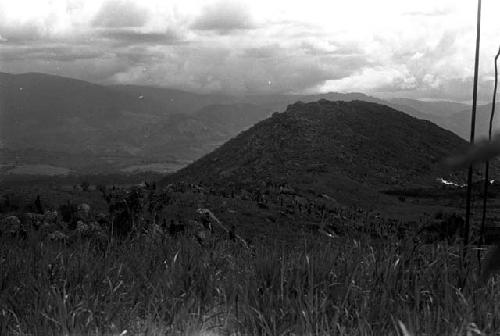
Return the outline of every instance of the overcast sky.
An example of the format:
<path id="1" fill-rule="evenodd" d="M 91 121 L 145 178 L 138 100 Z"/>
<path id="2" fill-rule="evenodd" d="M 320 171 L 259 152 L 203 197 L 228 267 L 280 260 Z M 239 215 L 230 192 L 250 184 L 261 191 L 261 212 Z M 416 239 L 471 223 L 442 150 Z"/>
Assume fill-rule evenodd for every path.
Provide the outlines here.
<path id="1" fill-rule="evenodd" d="M 0 0 L 0 71 L 16 73 L 36 71 L 78 78 L 98 83 L 128 83 L 160 86 L 207 92 L 260 93 L 311 93 L 333 91 L 357 91 L 383 97 L 407 97 L 467 101 L 471 100 L 477 2 L 473 0 L 385 0 L 301 1 L 281 0 L 217 1 L 167 0 L 115 0 L 103 1 L 81 0 Z M 482 38 L 480 72 L 480 98 L 489 101 L 493 76 L 493 59 L 500 43 L 500 0 L 483 0 Z"/>

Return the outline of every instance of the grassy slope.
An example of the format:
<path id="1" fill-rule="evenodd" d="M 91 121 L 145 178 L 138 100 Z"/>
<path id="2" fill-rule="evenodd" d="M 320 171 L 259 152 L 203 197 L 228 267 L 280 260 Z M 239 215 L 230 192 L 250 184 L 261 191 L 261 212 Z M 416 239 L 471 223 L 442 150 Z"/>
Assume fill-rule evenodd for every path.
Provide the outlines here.
<path id="1" fill-rule="evenodd" d="M 498 294 L 500 290 L 497 279 L 480 288 L 474 279 L 476 259 L 471 260 L 470 282 L 466 289 L 457 288 L 460 275 L 456 249 L 447 245 L 415 246 L 411 242 L 397 241 L 381 243 L 367 239 L 340 239 L 328 241 L 305 235 L 301 244 L 293 248 L 269 244 L 258 244 L 252 253 L 226 241 L 202 248 L 188 238 L 177 240 L 159 237 L 151 233 L 131 241 L 110 245 L 103 250 L 97 242 L 83 241 L 70 247 L 54 243 L 2 241 L 0 252 L 0 312 L 0 331 L 2 335 L 119 334 L 125 330 L 132 334 L 169 335 L 229 334 L 260 335 L 304 334 L 313 335 L 399 335 L 398 320 L 416 334 L 466 335 L 466 329 L 474 323 L 486 334 L 496 332 L 500 323 Z"/>

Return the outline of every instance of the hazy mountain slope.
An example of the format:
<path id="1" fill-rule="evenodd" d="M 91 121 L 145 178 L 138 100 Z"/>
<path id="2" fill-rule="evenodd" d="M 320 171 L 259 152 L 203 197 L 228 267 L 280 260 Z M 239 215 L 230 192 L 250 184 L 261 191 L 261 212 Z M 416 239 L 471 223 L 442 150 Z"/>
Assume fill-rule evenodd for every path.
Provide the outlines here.
<path id="1" fill-rule="evenodd" d="M 209 128 L 219 130 L 226 141 L 228 136 L 233 136 L 235 135 L 244 129 L 268 117 L 272 114 L 272 109 L 253 104 L 243 103 L 236 103 L 234 104 L 229 104 L 207 105 L 196 112 L 193 116 L 194 117 L 202 122 Z"/>
<path id="2" fill-rule="evenodd" d="M 466 123 L 459 120 L 459 124 L 457 127 L 457 121 L 453 119 L 453 115 L 465 109 L 470 108 L 468 105 L 460 103 L 444 101 L 421 101 L 413 99 L 401 98 L 396 98 L 394 99 L 390 99 L 388 105 L 398 110 L 421 119 L 428 120 L 442 127 L 462 136 L 462 126 L 459 125 Z"/>
<path id="3" fill-rule="evenodd" d="M 144 123 L 153 122 L 162 111 L 161 107 L 141 100 L 136 97 L 98 85 L 73 79 L 34 73 L 16 75 L 0 74 L 1 94 L 1 114 L 2 122 L 0 128 L 1 136 L 5 146 L 12 148 L 39 148 L 47 150 L 76 151 L 87 150 L 97 152 L 103 150 L 114 152 L 127 144 L 120 141 L 121 136 L 134 130 L 138 123 Z"/>
<path id="4" fill-rule="evenodd" d="M 449 116 L 448 121 L 452 130 L 465 139 L 469 139 L 470 137 L 471 111 L 471 107 Z M 491 111 L 491 103 L 486 105 L 479 105 L 477 108 L 475 134 L 476 139 L 487 138 Z M 498 117 L 495 117 L 493 124 L 493 132 L 500 130 L 500 125 Z"/>
<path id="5" fill-rule="evenodd" d="M 75 160 L 75 154 L 85 157 L 99 165 L 102 159 L 106 167 L 116 165 L 121 166 L 135 162 L 139 163 L 156 162 L 164 160 L 194 160 L 209 152 L 240 132 L 275 112 L 284 110 L 286 106 L 299 100 L 309 102 L 324 98 L 341 101 L 361 100 L 380 103 L 384 101 L 359 93 L 330 93 L 315 95 L 249 95 L 232 96 L 220 94 L 200 94 L 171 89 L 129 85 L 102 86 L 74 79 L 36 73 L 16 74 L 0 73 L 0 151 L 9 151 L 7 157 L 12 157 L 12 153 L 19 153 L 17 161 L 34 161 L 24 156 L 40 152 L 35 158 L 46 157 L 46 163 L 51 163 L 55 154 L 59 157 L 58 162 L 64 164 L 66 152 L 69 166 L 73 168 L 83 167 L 80 160 Z M 400 103 L 407 103 L 423 109 L 427 103 L 409 100 L 397 100 L 398 104 L 391 102 L 386 104 L 419 118 L 432 120 L 449 129 L 461 129 L 461 117 L 451 126 L 417 109 Z"/>
<path id="6" fill-rule="evenodd" d="M 405 113 L 413 117 L 424 120 L 428 120 L 445 128 L 447 128 L 447 126 L 443 118 L 422 112 L 422 111 L 410 106 L 402 104 L 396 103 L 391 101 L 390 102 L 386 102 L 382 103 L 385 104 L 397 110 Z"/>
<path id="7" fill-rule="evenodd" d="M 196 159 L 209 152 L 229 139 L 237 134 L 242 130 L 265 118 L 270 115 L 270 111 L 255 105 L 249 104 L 230 104 L 226 105 L 209 105 L 202 108 L 198 111 L 189 115 L 176 114 L 167 118 L 157 125 L 147 133 L 148 139 L 144 141 L 143 152 L 149 156 L 154 157 L 158 152 L 165 151 L 173 153 L 184 159 Z"/>
<path id="8" fill-rule="evenodd" d="M 229 104 L 235 101 L 224 95 L 208 95 L 167 88 L 152 87 L 136 85 L 112 85 L 108 87 L 118 91 L 126 93 L 136 97 L 142 96 L 145 101 L 149 101 L 162 106 L 172 114 L 189 114 L 194 113 L 205 106 L 213 104 Z"/>
<path id="9" fill-rule="evenodd" d="M 468 108 L 470 108 L 470 106 L 466 104 L 448 101 L 423 101 L 414 99 L 404 98 L 396 98 L 388 100 L 391 103 L 408 106 L 427 114 L 438 117 L 446 117 Z"/>
<path id="10" fill-rule="evenodd" d="M 289 106 L 284 113 L 276 113 L 270 118 L 260 122 L 214 151 L 165 180 L 170 181 L 202 182 L 227 189 L 232 185 L 247 186 L 258 185 L 264 181 L 287 182 L 299 188 L 313 188 L 330 194 L 342 200 L 351 201 L 373 197 L 376 190 L 389 186 L 404 186 L 423 183 L 431 183 L 443 173 L 438 164 L 441 159 L 464 148 L 466 142 L 455 135 L 427 121 L 419 120 L 386 106 L 362 101 L 346 102 L 321 101 L 310 103 L 299 102 Z"/>
<path id="11" fill-rule="evenodd" d="M 48 152 L 53 152 L 60 156 L 68 152 L 68 160 L 76 164 L 74 155 L 79 154 L 94 160 L 96 156 L 129 158 L 123 161 L 130 162 L 130 157 L 136 157 L 139 161 L 170 159 L 193 160 L 208 152 L 243 129 L 264 118 L 272 112 L 250 104 L 224 105 L 205 105 L 209 100 L 197 101 L 199 95 L 171 90 L 178 101 L 196 102 L 186 107 L 198 105 L 203 107 L 187 115 L 176 113 L 184 103 L 172 107 L 164 102 L 169 101 L 168 90 L 149 88 L 157 93 L 155 97 L 148 94 L 138 95 L 134 92 L 62 77 L 33 73 L 18 75 L 0 74 L 0 149 L 22 153 L 47 152 L 47 160 L 52 157 Z M 209 99 L 217 100 L 215 96 Z"/>
<path id="12" fill-rule="evenodd" d="M 39 151 L 35 158 L 46 157 L 49 164 L 56 154 L 62 163 L 66 152 L 69 167 L 76 168 L 81 165 L 82 160 L 75 160 L 75 154 L 96 162 L 110 160 L 115 164 L 121 160 L 129 164 L 134 161 L 143 162 L 163 160 L 194 160 L 209 152 L 238 133 L 300 98 L 307 101 L 321 97 L 344 100 L 359 99 L 375 99 L 361 94 L 330 94 L 311 96 L 281 95 L 251 95 L 247 96 L 205 95 L 169 89 L 127 85 L 104 86 L 73 79 L 39 73 L 13 74 L 0 73 L 0 149 L 6 153 L 2 157 L 12 157 L 12 153 L 19 152 L 19 162 L 33 162 L 28 158 L 23 158 L 27 154 L 32 155 Z"/>
<path id="13" fill-rule="evenodd" d="M 360 93 L 340 93 L 332 92 L 323 94 L 307 95 L 281 94 L 262 94 L 258 95 L 254 94 L 244 95 L 210 94 L 201 94 L 167 88 L 163 88 L 134 85 L 112 85 L 110 87 L 120 91 L 129 93 L 135 96 L 142 96 L 146 99 L 161 103 L 173 113 L 184 114 L 189 114 L 197 112 L 204 107 L 210 105 L 221 105 L 246 104 L 257 105 L 264 109 L 272 111 L 279 111 L 284 109 L 287 105 L 292 104 L 298 101 L 309 102 L 325 99 L 335 101 L 339 100 L 346 101 L 359 100 L 382 103 L 382 100 Z"/>

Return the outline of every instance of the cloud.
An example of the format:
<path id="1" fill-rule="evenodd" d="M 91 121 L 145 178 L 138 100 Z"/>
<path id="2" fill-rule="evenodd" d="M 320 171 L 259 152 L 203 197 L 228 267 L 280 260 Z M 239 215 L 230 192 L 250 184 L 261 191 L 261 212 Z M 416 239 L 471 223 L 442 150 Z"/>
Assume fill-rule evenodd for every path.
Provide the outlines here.
<path id="1" fill-rule="evenodd" d="M 280 48 L 278 44 L 274 44 L 265 46 L 258 47 L 254 47 L 244 48 L 242 51 L 242 56 L 248 58 L 261 59 L 270 58 L 275 56 L 277 50 Z"/>
<path id="2" fill-rule="evenodd" d="M 99 50 L 76 46 L 56 45 L 54 46 L 30 46 L 5 48 L 2 52 L 1 58 L 3 62 L 24 61 L 31 61 L 38 60 L 48 62 L 64 62 L 85 59 L 95 59 L 101 57 L 103 51 Z"/>
<path id="3" fill-rule="evenodd" d="M 100 37 L 106 38 L 111 42 L 121 45 L 171 45 L 178 44 L 183 42 L 181 34 L 173 30 L 167 30 L 163 32 L 146 32 L 135 29 L 125 28 L 120 28 L 116 29 L 111 29 L 99 30 L 96 34 Z"/>
<path id="4" fill-rule="evenodd" d="M 130 64 L 126 59 L 122 59 L 111 53 L 110 55 L 101 55 L 97 58 L 81 58 L 58 60 L 52 60 L 48 61 L 42 58 L 37 58 L 27 61 L 22 59 L 12 60 L 8 62 L 0 62 L 0 68 L 2 72 L 18 73 L 31 72 L 40 72 L 63 76 L 85 80 L 93 82 L 100 82 L 105 83 L 112 76 L 128 68 Z"/>
<path id="5" fill-rule="evenodd" d="M 81 79 L 99 83 L 112 83 L 111 79 L 115 74 L 124 72 L 133 67 L 149 68 L 153 64 L 162 59 L 163 53 L 152 50 L 145 46 L 128 46 L 109 48 L 109 44 L 103 43 L 95 43 L 92 47 L 85 45 L 77 45 L 55 44 L 50 47 L 46 45 L 34 46 L 10 46 L 5 48 L 0 55 L 0 71 L 16 73 L 29 72 L 42 72 Z"/>
<path id="6" fill-rule="evenodd" d="M 369 1 L 353 0 L 348 2 L 312 0 L 307 2 L 255 0 L 208 0 L 201 2 L 194 0 L 0 0 L 0 70 L 10 72 L 40 71 L 106 83 L 112 82 L 146 84 L 204 91 L 223 91 L 239 93 L 316 92 L 322 90 L 362 91 L 383 95 L 427 98 L 470 99 L 472 89 L 470 81 L 473 72 L 475 29 L 475 3 L 467 2 L 424 0 L 413 2 L 394 0 Z M 498 48 L 497 34 L 500 24 L 495 15 L 500 8 L 500 2 L 484 2 L 480 71 L 480 95 L 491 95 L 489 88 L 493 71 L 493 57 Z"/>
<path id="7" fill-rule="evenodd" d="M 470 102 L 472 99 L 473 81 L 473 77 L 468 77 L 464 78 L 460 78 L 442 79 L 433 85 L 429 85 L 426 83 L 421 84 L 413 90 L 409 90 L 405 92 L 394 88 L 385 92 L 379 92 L 384 96 L 390 97 L 401 96 L 412 98 L 417 98 L 440 99 L 456 101 Z M 479 80 L 478 85 L 478 101 L 482 103 L 489 103 L 492 97 L 493 85 L 492 81 L 488 80 Z"/>
<path id="8" fill-rule="evenodd" d="M 440 17 L 445 16 L 449 14 L 453 11 L 453 8 L 449 5 L 451 4 L 442 3 L 444 4 L 439 4 L 435 7 L 428 8 L 424 8 L 419 10 L 411 10 L 404 12 L 403 11 L 403 15 L 408 16 L 414 16 L 419 17 L 417 16 L 426 17 Z"/>
<path id="9" fill-rule="evenodd" d="M 276 45 L 266 45 L 254 48 L 208 47 L 191 44 L 174 48 L 160 47 L 155 49 L 158 53 L 158 57 L 152 62 L 146 65 L 135 65 L 112 77 L 113 81 L 120 83 L 130 83 L 158 85 L 182 89 L 209 92 L 256 93 L 298 93 L 320 84 L 329 79 L 336 79 L 351 75 L 365 63 L 362 59 L 322 55 L 304 57 L 304 51 L 296 48 L 287 48 Z"/>
<path id="10" fill-rule="evenodd" d="M 0 22 L 0 43 L 17 44 L 23 44 L 32 42 L 36 41 L 42 37 L 42 30 L 38 26 L 31 22 L 27 23 L 13 25 L 7 25 Z"/>
<path id="11" fill-rule="evenodd" d="M 375 66 L 373 67 L 365 67 L 351 75 L 340 79 L 326 81 L 320 89 L 321 92 L 338 91 L 342 92 L 354 90 L 357 91 L 373 92 L 390 90 L 389 91 L 396 89 L 400 91 L 415 88 L 416 84 L 416 80 L 414 77 L 405 66 Z"/>
<path id="12" fill-rule="evenodd" d="M 226 0 L 214 3 L 205 7 L 200 16 L 197 17 L 191 27 L 192 28 L 198 30 L 203 30 L 216 31 L 225 34 L 237 30 L 246 30 L 256 28 L 248 9 L 243 4 L 232 1 Z"/>
<path id="13" fill-rule="evenodd" d="M 325 55 L 338 56 L 353 57 L 357 57 L 361 55 L 366 58 L 365 52 L 360 46 L 353 42 L 345 43 L 338 42 L 329 40 L 327 37 L 320 38 L 316 37 L 311 37 L 312 33 L 308 37 L 300 39 L 303 41 L 299 44 L 300 49 L 304 50 L 307 55 Z"/>
<path id="14" fill-rule="evenodd" d="M 127 27 L 141 27 L 145 25 L 148 19 L 149 15 L 148 11 L 132 2 L 127 0 L 110 0 L 105 2 L 92 21 L 92 25 L 96 27 L 118 28 Z"/>
<path id="15" fill-rule="evenodd" d="M 403 97 L 453 100 L 458 101 L 468 101 L 472 98 L 473 49 L 463 44 L 464 39 L 470 41 L 470 37 L 465 37 L 465 32 L 460 31 L 448 31 L 433 37 L 434 42 L 424 38 L 417 38 L 398 49 L 392 49 L 390 58 L 383 64 L 389 64 L 392 70 L 387 70 L 386 82 L 366 87 L 366 91 L 384 97 Z M 480 73 L 479 86 L 479 100 L 488 101 L 492 86 L 489 80 L 485 80 L 485 75 Z M 372 80 L 372 74 L 364 73 L 365 82 Z M 386 45 L 394 45 L 393 43 L 385 42 Z"/>

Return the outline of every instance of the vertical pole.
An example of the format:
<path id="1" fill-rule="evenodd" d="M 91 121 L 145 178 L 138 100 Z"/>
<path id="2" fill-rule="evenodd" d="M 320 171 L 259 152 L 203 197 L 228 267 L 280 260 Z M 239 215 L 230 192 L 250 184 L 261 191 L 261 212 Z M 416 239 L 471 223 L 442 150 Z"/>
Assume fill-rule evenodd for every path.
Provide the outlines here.
<path id="1" fill-rule="evenodd" d="M 488 188 L 490 183 L 489 180 L 489 160 L 486 160 L 485 165 L 485 175 L 483 195 L 483 204 L 481 224 L 480 233 L 480 238 L 479 245 L 482 246 L 485 244 L 485 226 L 487 207 Z M 492 101 L 492 105 L 489 123 L 488 138 L 490 143 L 492 139 L 492 132 L 493 122 L 495 114 L 496 101 L 496 97 L 498 82 L 498 67 L 497 62 L 500 55 L 500 47 L 494 59 L 494 66 L 495 72 L 494 87 Z M 477 249 L 478 266 L 478 274 L 480 274 L 482 268 L 481 265 L 481 249 Z"/>
<path id="2" fill-rule="evenodd" d="M 483 207 L 480 236 L 480 244 L 483 245 L 484 241 L 486 213 L 487 203 L 487 192 L 489 184 L 489 159 L 485 163 L 485 179 L 484 184 Z M 492 132 L 493 122 L 495 114 L 496 101 L 496 97 L 498 82 L 498 69 L 497 62 L 500 55 L 500 47 L 494 60 L 495 77 L 491 111 L 489 123 L 488 139 L 491 143 L 492 136 Z"/>
<path id="3" fill-rule="evenodd" d="M 470 143 L 474 144 L 475 127 L 477 104 L 477 90 L 478 74 L 479 60 L 480 38 L 480 30 L 481 8 L 481 0 L 478 0 L 477 15 L 477 27 L 475 59 L 474 75 L 473 94 L 473 98 L 471 122 Z M 464 266 L 468 247 L 469 243 L 470 229 L 471 198 L 472 190 L 472 185 L 473 165 L 471 164 L 468 171 L 466 203 L 466 220 L 463 235 L 463 244 L 464 244 L 462 252 L 462 267 Z"/>

